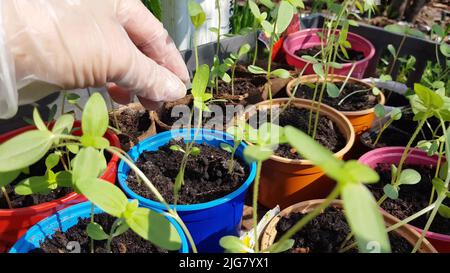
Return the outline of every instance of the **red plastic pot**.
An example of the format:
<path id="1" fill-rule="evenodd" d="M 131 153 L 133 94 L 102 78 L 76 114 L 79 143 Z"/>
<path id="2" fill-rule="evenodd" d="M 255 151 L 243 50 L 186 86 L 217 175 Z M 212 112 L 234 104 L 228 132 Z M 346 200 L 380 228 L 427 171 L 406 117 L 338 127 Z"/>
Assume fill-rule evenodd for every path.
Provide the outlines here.
<path id="1" fill-rule="evenodd" d="M 386 147 L 373 150 L 363 155 L 358 161 L 374 169 L 378 163 L 397 164 L 399 163 L 405 148 L 403 147 Z M 438 157 L 437 156 L 429 157 L 424 151 L 417 149 L 412 149 L 412 151 L 406 159 L 405 164 L 414 165 L 430 165 L 435 166 L 437 165 Z M 428 231 L 425 236 L 439 252 L 450 253 L 450 235 L 447 235 Z M 420 233 L 422 233 L 423 230 L 419 228 L 409 225 Z"/>
<path id="2" fill-rule="evenodd" d="M 0 209 L 0 253 L 6 251 L 10 247 L 32 226 L 41 220 L 67 207 L 86 201 L 84 197 L 75 193 L 71 193 L 66 196 L 51 202 L 43 203 L 32 207 L 13 209 Z M 115 184 L 117 173 L 117 166 L 119 159 L 117 156 L 113 156 L 109 162 L 106 170 L 102 176 L 102 179 Z M 0 136 L 0 144 L 22 133 L 35 129 L 35 126 L 29 126 L 15 130 Z M 104 136 L 110 141 L 110 145 L 121 148 L 118 137 L 113 132 L 109 131 Z M 78 120 L 74 124 L 74 128 L 80 128 L 81 124 Z M 81 130 L 74 131 L 74 135 L 81 135 Z"/>
<path id="3" fill-rule="evenodd" d="M 321 32 L 323 29 L 313 28 L 311 29 L 305 29 L 288 35 L 284 42 L 283 47 L 286 54 L 286 60 L 288 64 L 294 66 L 301 71 L 307 65 L 303 75 L 308 75 L 315 74 L 312 65 L 305 60 L 295 55 L 295 52 L 300 49 L 305 49 L 323 44 L 317 33 Z M 356 62 L 356 66 L 351 76 L 359 79 L 363 78 L 369 63 L 375 54 L 375 48 L 368 40 L 356 34 L 349 32 L 347 40 L 350 42 L 353 50 L 363 52 L 365 58 Z M 352 63 L 345 63 L 341 69 L 334 69 L 333 74 L 347 76 L 353 65 Z"/>

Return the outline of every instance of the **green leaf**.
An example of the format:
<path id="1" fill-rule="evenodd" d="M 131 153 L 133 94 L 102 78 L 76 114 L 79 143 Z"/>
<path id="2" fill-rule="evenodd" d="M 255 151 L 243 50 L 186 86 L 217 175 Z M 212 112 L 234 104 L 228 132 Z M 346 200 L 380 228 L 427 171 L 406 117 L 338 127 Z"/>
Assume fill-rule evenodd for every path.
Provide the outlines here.
<path id="1" fill-rule="evenodd" d="M 275 3 L 274 3 L 270 0 L 259 0 L 259 3 L 263 4 L 266 7 L 270 10 L 274 9 L 275 7 Z"/>
<path id="2" fill-rule="evenodd" d="M 443 217 L 447 219 L 450 219 L 450 208 L 447 206 L 443 204 L 441 204 L 438 210 L 438 213 Z"/>
<path id="3" fill-rule="evenodd" d="M 218 34 L 219 33 L 219 29 L 216 27 L 212 27 L 208 29 L 210 30 L 208 31 L 214 32 L 212 33 Z"/>
<path id="4" fill-rule="evenodd" d="M 52 169 L 57 166 L 60 160 L 60 156 L 54 153 L 52 153 L 47 157 L 45 161 L 45 166 L 46 164 L 47 169 Z"/>
<path id="5" fill-rule="evenodd" d="M 448 57 L 450 57 L 450 46 L 446 43 L 441 43 L 440 48 L 441 53 L 445 56 Z"/>
<path id="6" fill-rule="evenodd" d="M 294 8 L 298 8 L 302 9 L 305 8 L 304 4 L 302 0 L 288 0 L 288 1 Z"/>
<path id="7" fill-rule="evenodd" d="M 308 55 L 303 55 L 300 57 L 310 63 L 315 64 L 319 62 L 315 57 Z"/>
<path id="8" fill-rule="evenodd" d="M 438 24 L 433 24 L 432 29 L 433 33 L 435 34 L 440 38 L 446 37 L 445 36 L 446 34 L 443 28 Z"/>
<path id="9" fill-rule="evenodd" d="M 280 35 L 281 34 L 287 29 L 291 22 L 294 15 L 294 9 L 290 3 L 286 1 L 281 1 L 278 10 L 276 25 L 276 34 Z"/>
<path id="10" fill-rule="evenodd" d="M 104 231 L 102 226 L 99 224 L 95 222 L 90 222 L 87 227 L 86 231 L 89 237 L 94 240 L 98 241 L 107 240 L 109 237 L 109 235 Z"/>
<path id="11" fill-rule="evenodd" d="M 285 135 L 290 145 L 296 149 L 298 153 L 302 155 L 306 159 L 310 160 L 315 165 L 319 167 L 330 177 L 336 180 L 342 179 L 342 172 L 341 170 L 344 164 L 343 162 L 335 158 L 333 154 L 328 150 L 314 140 L 308 135 L 292 126 L 286 126 L 284 130 L 285 131 Z"/>
<path id="12" fill-rule="evenodd" d="M 85 147 L 92 147 L 98 149 L 105 149 L 109 147 L 110 145 L 109 141 L 106 138 L 102 137 L 93 136 L 87 135 L 83 135 L 80 140 L 81 144 Z"/>
<path id="13" fill-rule="evenodd" d="M 383 253 L 387 253 L 391 251 L 390 245 L 383 218 L 374 198 L 366 187 L 360 184 L 349 183 L 344 185 L 341 190 L 341 195 L 343 202 L 345 215 L 357 242 L 359 251 L 363 253 L 374 251 Z M 377 249 L 372 249 L 374 247 Z"/>
<path id="14" fill-rule="evenodd" d="M 64 114 L 66 115 L 63 115 L 59 118 L 58 119 L 53 127 L 52 132 L 55 134 L 61 134 L 64 132 L 65 132 L 69 133 L 72 129 L 74 122 L 74 118 L 73 116 L 69 114 Z"/>
<path id="15" fill-rule="evenodd" d="M 380 118 L 385 116 L 386 112 L 384 106 L 380 104 L 377 104 L 374 108 L 374 112 L 377 117 Z"/>
<path id="16" fill-rule="evenodd" d="M 441 166 L 439 170 L 439 178 L 443 180 L 445 180 L 447 178 L 449 163 L 448 165 L 448 161 L 444 162 L 446 163 L 441 164 Z M 450 144 L 450 141 L 449 142 Z"/>
<path id="17" fill-rule="evenodd" d="M 249 247 L 242 242 L 239 237 L 233 236 L 226 236 L 221 238 L 219 242 L 221 247 L 223 248 L 229 252 L 234 253 L 243 253 L 248 252 Z"/>
<path id="18" fill-rule="evenodd" d="M 419 183 L 421 180 L 421 175 L 416 170 L 412 169 L 406 169 L 402 171 L 398 180 L 399 185 L 413 185 Z"/>
<path id="19" fill-rule="evenodd" d="M 210 75 L 210 69 L 208 65 L 204 64 L 199 67 L 198 71 L 196 71 L 193 81 L 192 85 L 192 89 L 191 92 L 194 97 L 194 99 L 204 102 L 204 95 L 209 81 Z"/>
<path id="20" fill-rule="evenodd" d="M 281 253 L 286 251 L 292 249 L 295 243 L 295 240 L 291 239 L 281 242 L 277 242 L 270 246 L 268 250 L 271 253 Z"/>
<path id="21" fill-rule="evenodd" d="M 39 161 L 50 149 L 55 139 L 54 135 L 48 131 L 39 131 L 35 130 L 33 131 L 29 131 L 13 138 L 0 145 L 0 172 L 3 173 L 25 168 Z"/>
<path id="22" fill-rule="evenodd" d="M 387 197 L 393 200 L 397 200 L 399 196 L 399 188 L 391 184 L 387 184 L 383 187 L 384 195 L 385 193 Z"/>
<path id="23" fill-rule="evenodd" d="M 387 48 L 390 53 L 393 57 L 395 57 L 397 53 L 396 54 L 396 50 L 395 47 L 391 44 L 389 44 Z"/>
<path id="24" fill-rule="evenodd" d="M 372 91 L 373 95 L 377 96 L 381 94 L 382 93 L 380 89 L 378 87 L 374 86 L 372 89 Z"/>
<path id="25" fill-rule="evenodd" d="M 273 71 L 272 72 L 271 74 L 276 77 L 283 79 L 287 79 L 291 77 L 290 73 L 288 73 L 290 72 L 284 69 L 277 69 Z"/>
<path id="26" fill-rule="evenodd" d="M 336 98 L 339 97 L 340 91 L 338 87 L 333 83 L 329 82 L 326 83 L 327 92 L 328 96 L 332 98 Z"/>
<path id="27" fill-rule="evenodd" d="M 273 155 L 273 151 L 271 147 L 263 146 L 249 146 L 245 148 L 244 152 L 244 156 L 247 162 L 262 161 L 264 161 L 268 159 Z"/>
<path id="28" fill-rule="evenodd" d="M 94 137 L 102 137 L 106 132 L 108 128 L 109 120 L 108 112 L 106 104 L 102 96 L 98 93 L 94 93 L 89 99 L 85 106 L 82 117 L 82 127 L 83 135 Z"/>
<path id="29" fill-rule="evenodd" d="M 232 153 L 234 151 L 233 147 L 225 143 L 220 143 L 220 147 L 221 149 L 230 153 Z"/>
<path id="30" fill-rule="evenodd" d="M 380 79 L 382 82 L 391 81 L 392 81 L 392 76 L 390 75 L 386 75 L 382 74 L 381 76 L 380 74 Z"/>
<path id="31" fill-rule="evenodd" d="M 0 188 L 8 185 L 18 178 L 22 171 L 20 170 L 16 170 L 10 172 L 0 173 Z"/>
<path id="32" fill-rule="evenodd" d="M 267 21 L 266 22 L 265 20 L 261 22 L 261 26 L 263 27 L 264 32 L 266 35 L 266 36 L 270 37 L 274 31 L 274 26 Z"/>
<path id="33" fill-rule="evenodd" d="M 178 145 L 172 145 L 170 148 L 170 150 L 177 152 L 184 152 L 182 153 L 186 152 L 182 149 L 182 147 Z"/>
<path id="34" fill-rule="evenodd" d="M 73 169 L 72 173 L 74 185 L 78 188 L 78 182 L 83 181 L 87 178 L 98 178 L 105 169 L 106 167 L 106 162 L 104 156 L 97 150 L 91 147 L 82 148 L 73 160 L 72 165 Z"/>
<path id="35" fill-rule="evenodd" d="M 261 13 L 258 6 L 253 0 L 249 0 L 248 3 L 250 10 L 255 18 L 259 18 L 261 15 Z"/>
<path id="36" fill-rule="evenodd" d="M 335 62 L 329 62 L 328 65 L 333 68 L 337 69 L 341 69 L 343 66 L 343 64 Z"/>
<path id="37" fill-rule="evenodd" d="M 56 182 L 59 187 L 73 187 L 72 178 L 72 173 L 67 171 L 63 171 L 56 173 Z"/>
<path id="38" fill-rule="evenodd" d="M 66 147 L 72 154 L 76 154 L 78 153 L 80 148 L 78 147 L 80 146 L 76 145 L 67 144 Z"/>
<path id="39" fill-rule="evenodd" d="M 400 120 L 402 117 L 402 110 L 399 108 L 393 108 L 391 112 L 389 114 L 393 120 Z"/>
<path id="40" fill-rule="evenodd" d="M 448 190 L 446 186 L 445 187 L 445 183 L 442 179 L 435 177 L 434 179 L 433 177 L 432 183 L 435 189 L 439 196 L 441 196 L 445 194 L 447 194 Z"/>
<path id="41" fill-rule="evenodd" d="M 248 66 L 248 71 L 253 74 L 267 74 L 267 71 L 260 67 L 252 65 Z"/>
<path id="42" fill-rule="evenodd" d="M 322 79 L 325 79 L 325 74 L 323 69 L 323 65 L 320 63 L 315 63 L 317 64 L 313 64 L 313 69 L 316 74 Z"/>
<path id="43" fill-rule="evenodd" d="M 108 182 L 100 179 L 87 177 L 77 182 L 76 186 L 78 191 L 82 194 L 90 201 L 104 211 L 112 216 L 117 218 L 121 218 L 126 209 L 128 203 L 128 199 L 125 195 L 119 188 Z"/>
<path id="44" fill-rule="evenodd" d="M 46 132 L 48 130 L 46 126 L 41 117 L 37 108 L 34 108 L 33 115 L 33 119 L 34 123 L 38 130 Z"/>
<path id="45" fill-rule="evenodd" d="M 201 6 L 201 5 L 194 0 L 189 0 L 188 4 L 188 8 L 189 16 L 191 17 L 191 21 L 195 28 L 198 29 L 203 25 L 206 19 L 206 15 Z"/>
<path id="46" fill-rule="evenodd" d="M 131 229 L 137 234 L 146 240 L 150 241 L 157 246 L 169 250 L 177 250 L 181 248 L 181 239 L 175 227 L 171 224 L 167 218 L 159 213 L 153 211 L 146 208 L 137 208 L 129 217 L 125 218 L 126 222 Z"/>
<path id="47" fill-rule="evenodd" d="M 349 182 L 358 183 L 376 183 L 380 180 L 378 173 L 369 167 L 354 160 L 350 160 L 350 161 L 345 162 L 343 166 L 343 170 L 347 175 L 346 174 L 346 178 Z"/>
<path id="48" fill-rule="evenodd" d="M 130 228 L 126 222 L 124 221 L 122 221 L 116 229 L 114 233 L 112 235 L 113 237 L 117 237 L 123 234 L 129 230 Z"/>
<path id="49" fill-rule="evenodd" d="M 53 189 L 56 184 L 56 181 L 50 181 L 49 176 L 34 176 L 36 177 L 32 177 L 22 180 L 15 188 L 15 192 L 16 194 L 26 196 L 24 195 L 41 194 L 46 194 L 50 192 L 52 187 Z"/>
<path id="50" fill-rule="evenodd" d="M 200 148 L 196 147 L 193 147 L 190 153 L 190 155 L 195 156 L 201 155 L 200 154 L 201 152 Z"/>
<path id="51" fill-rule="evenodd" d="M 240 47 L 238 54 L 238 59 L 242 57 L 248 53 L 250 51 L 251 47 L 249 44 L 244 44 L 244 45 Z"/>
<path id="52" fill-rule="evenodd" d="M 68 103 L 73 105 L 77 104 L 81 97 L 77 94 L 73 93 L 70 93 L 66 95 L 66 99 Z"/>

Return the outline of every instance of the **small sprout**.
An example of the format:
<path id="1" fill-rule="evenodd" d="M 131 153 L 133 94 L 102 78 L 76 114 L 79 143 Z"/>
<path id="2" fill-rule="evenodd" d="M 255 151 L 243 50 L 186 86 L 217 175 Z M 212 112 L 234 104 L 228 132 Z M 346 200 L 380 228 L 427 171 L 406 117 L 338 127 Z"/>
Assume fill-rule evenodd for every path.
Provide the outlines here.
<path id="1" fill-rule="evenodd" d="M 172 145 L 170 148 L 170 150 L 174 151 L 179 152 L 185 153 L 185 151 L 183 150 L 181 146 L 177 145 Z"/>
<path id="2" fill-rule="evenodd" d="M 447 206 L 443 204 L 441 204 L 438 210 L 438 213 L 443 217 L 447 219 L 450 219 L 450 207 Z"/>
<path id="3" fill-rule="evenodd" d="M 333 83 L 331 82 L 327 82 L 326 85 L 328 96 L 332 98 L 335 98 L 339 97 L 340 91 L 338 87 Z"/>
<path id="4" fill-rule="evenodd" d="M 380 104 L 377 104 L 374 108 L 374 112 L 377 117 L 380 118 L 384 117 L 386 115 L 386 111 L 384 106 Z"/>
<path id="5" fill-rule="evenodd" d="M 399 196 L 399 187 L 391 184 L 386 184 L 383 189 L 385 195 L 391 199 L 393 200 L 397 200 Z"/>
<path id="6" fill-rule="evenodd" d="M 201 151 L 200 148 L 196 147 L 193 147 L 190 154 L 193 156 L 197 156 L 200 155 Z"/>

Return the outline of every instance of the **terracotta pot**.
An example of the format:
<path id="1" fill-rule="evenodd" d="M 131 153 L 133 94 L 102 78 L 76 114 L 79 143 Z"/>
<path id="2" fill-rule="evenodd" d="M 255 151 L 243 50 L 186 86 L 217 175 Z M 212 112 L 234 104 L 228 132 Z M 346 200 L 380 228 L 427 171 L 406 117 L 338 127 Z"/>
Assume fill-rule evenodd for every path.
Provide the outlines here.
<path id="1" fill-rule="evenodd" d="M 114 121 L 114 116 L 115 114 L 118 118 L 125 110 L 130 109 L 137 111 L 145 110 L 149 113 L 149 121 L 150 125 L 148 129 L 140 135 L 137 137 L 138 143 L 139 142 L 147 138 L 156 134 L 156 127 L 155 122 L 150 111 L 147 110 L 139 103 L 133 103 L 128 105 L 122 106 L 114 110 L 109 113 L 109 117 L 111 121 Z M 122 148 L 126 151 L 127 151 L 137 144 L 130 138 L 127 146 Z M 128 136 L 123 132 L 122 132 L 124 136 Z M 118 136 L 120 138 L 123 136 Z"/>
<path id="2" fill-rule="evenodd" d="M 374 169 L 379 163 L 398 164 L 404 151 L 405 147 L 386 147 L 373 150 L 363 155 L 358 161 L 365 164 Z M 427 153 L 419 149 L 413 148 L 405 161 L 405 164 L 420 166 L 421 165 L 428 165 L 437 166 L 438 158 L 437 156 L 429 157 Z M 433 245 L 436 249 L 440 252 L 450 253 L 450 235 L 442 234 L 428 231 L 425 236 Z M 423 230 L 414 226 L 409 226 L 421 233 Z M 443 160 L 445 161 L 445 157 Z"/>
<path id="3" fill-rule="evenodd" d="M 349 119 L 354 128 L 356 136 L 358 136 L 370 129 L 374 120 L 377 119 L 373 108 L 359 111 L 339 111 L 343 114 Z M 319 80 L 317 75 L 309 75 L 301 77 L 301 83 L 315 83 Z M 354 78 L 349 78 L 348 83 L 356 83 L 371 89 L 373 87 L 369 84 Z M 287 89 L 287 93 L 290 98 L 292 95 L 292 91 L 295 87 L 297 79 L 295 79 L 288 83 Z M 345 82 L 346 76 L 332 75 L 328 78 L 334 82 Z M 385 97 L 382 92 L 379 96 L 378 101 L 379 104 L 384 105 L 385 103 Z"/>
<path id="4" fill-rule="evenodd" d="M 297 212 L 304 213 L 309 213 L 322 203 L 323 203 L 324 199 L 319 199 L 317 200 L 312 200 L 299 203 L 293 205 L 281 211 L 279 215 L 274 218 L 270 221 L 262 235 L 261 242 L 261 249 L 264 249 L 272 245 L 276 239 L 277 233 L 276 227 L 281 218 Z M 415 230 L 407 226 L 403 226 L 393 231 L 393 232 L 407 240 L 413 247 L 420 237 L 420 234 Z M 437 253 L 436 249 L 425 239 L 423 242 L 421 247 L 418 252 L 421 253 Z M 381 210 L 381 212 L 385 220 L 386 226 L 391 226 L 398 222 L 398 219 L 387 213 Z M 336 208 L 342 209 L 342 201 L 336 200 L 330 205 Z"/>
<path id="5" fill-rule="evenodd" d="M 75 193 L 71 193 L 66 196 L 56 200 L 25 208 L 11 209 L 0 209 L 0 252 L 4 252 L 11 246 L 32 226 L 41 220 L 67 207 L 86 201 L 84 197 Z M 111 183 L 115 183 L 117 172 L 117 167 L 119 159 L 117 156 L 113 156 L 109 162 L 106 170 L 102 176 L 103 179 Z M 10 132 L 0 136 L 0 144 L 22 133 L 35 129 L 35 126 L 29 126 Z M 118 138 L 113 132 L 109 131 L 104 135 L 110 142 L 111 145 L 120 148 L 120 143 Z M 74 128 L 80 128 L 81 124 L 78 120 L 74 124 Z M 74 135 L 80 135 L 81 131 L 79 130 L 74 132 Z"/>
<path id="6" fill-rule="evenodd" d="M 259 202 L 267 208 L 272 208 L 278 205 L 282 208 L 301 201 L 325 197 L 331 191 L 334 186 L 334 182 L 327 178 L 319 167 L 315 166 L 308 160 L 295 160 L 283 158 L 275 155 L 268 160 L 264 162 L 261 174 L 260 185 Z M 320 112 L 334 122 L 347 141 L 346 147 L 334 154 L 338 158 L 343 158 L 346 153 L 351 149 L 355 140 L 355 134 L 352 126 L 349 120 L 343 115 L 334 109 L 322 104 Z M 291 103 L 296 107 L 310 109 L 316 109 L 318 105 L 310 100 L 298 99 L 293 99 Z M 279 107 L 288 103 L 289 99 L 284 98 L 282 99 L 275 99 L 271 102 L 274 107 Z M 270 101 L 265 101 L 254 106 L 256 110 L 261 110 L 270 108 Z M 255 113 L 247 112 L 246 117 L 247 119 Z"/>
<path id="7" fill-rule="evenodd" d="M 299 70 L 303 70 L 305 66 L 307 66 L 303 75 L 308 75 L 315 74 L 312 65 L 305 60 L 295 54 L 296 51 L 300 49 L 306 49 L 323 44 L 322 38 L 318 35 L 323 29 L 313 28 L 299 31 L 288 35 L 283 44 L 283 48 L 286 54 L 286 59 L 287 63 L 294 66 Z M 352 76 L 356 78 L 363 78 L 370 61 L 371 61 L 375 54 L 375 48 L 368 40 L 356 34 L 349 32 L 347 39 L 350 42 L 352 49 L 363 52 L 364 56 L 363 59 L 355 62 L 355 67 L 353 71 Z M 348 75 L 352 69 L 353 63 L 345 63 L 341 69 L 334 69 L 334 73 L 340 75 Z M 337 33 L 339 33 L 338 29 Z"/>

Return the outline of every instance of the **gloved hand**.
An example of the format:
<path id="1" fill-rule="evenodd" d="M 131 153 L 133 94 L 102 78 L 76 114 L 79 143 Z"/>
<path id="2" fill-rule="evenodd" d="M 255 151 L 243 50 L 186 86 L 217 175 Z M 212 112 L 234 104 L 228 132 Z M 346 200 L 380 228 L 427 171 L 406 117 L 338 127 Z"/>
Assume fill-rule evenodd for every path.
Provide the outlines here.
<path id="1" fill-rule="evenodd" d="M 156 102 L 175 100 L 184 96 L 186 92 L 185 83 L 189 82 L 189 73 L 175 45 L 162 25 L 146 8 L 139 0 L 0 0 L 0 118 L 8 118 L 15 114 L 18 102 L 22 96 L 30 95 L 36 99 L 38 95 L 17 93 L 17 89 L 21 89 L 31 83 L 38 84 L 42 89 L 42 83 L 51 84 L 53 88 L 45 87 L 49 91 L 89 87 L 99 87 L 107 84 L 113 99 L 125 105 L 136 94 L 146 106 L 151 106 Z M 27 93 L 37 91 L 27 89 Z"/>

